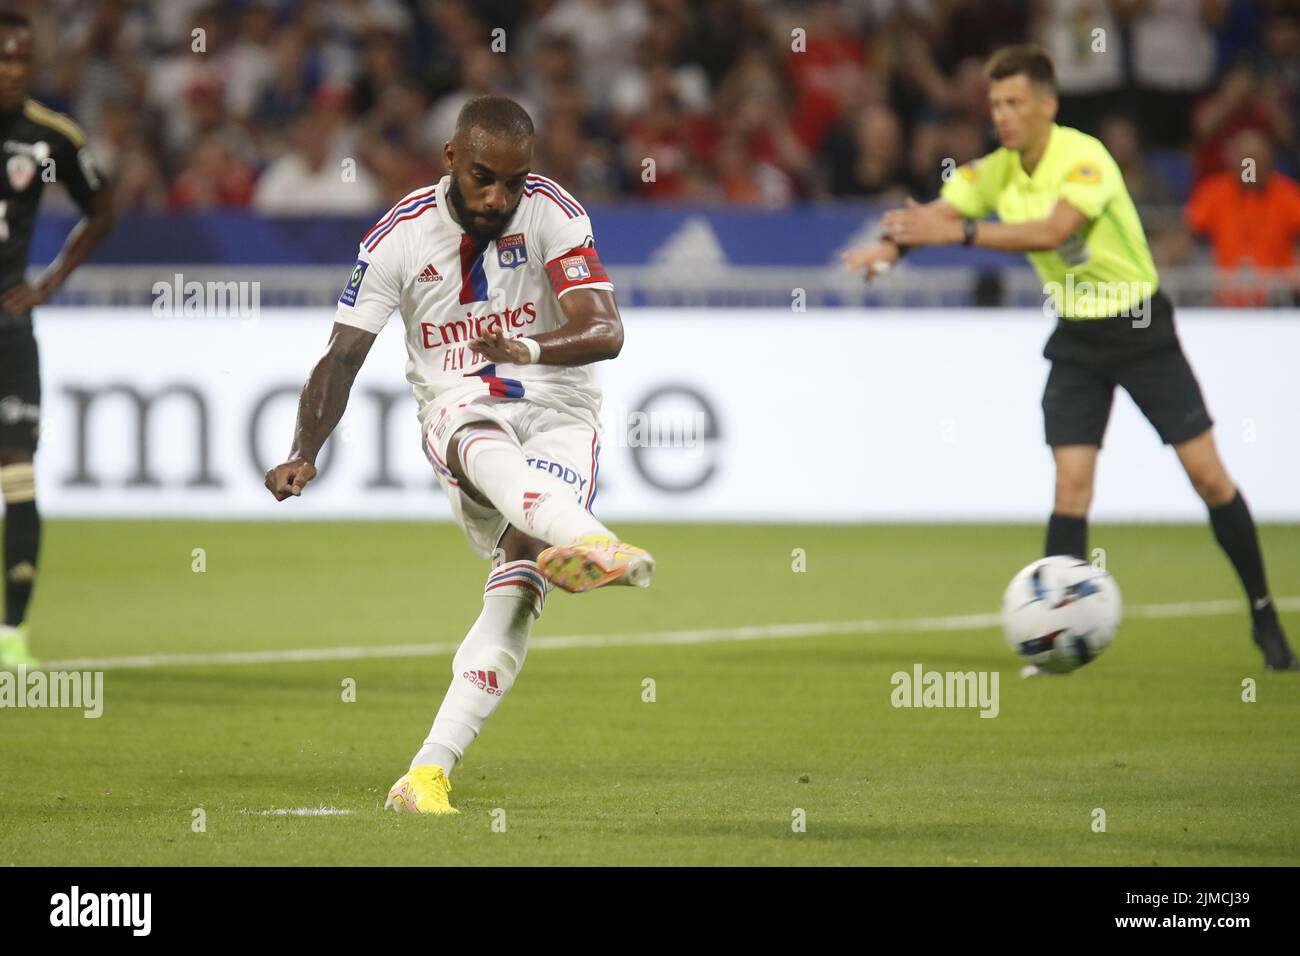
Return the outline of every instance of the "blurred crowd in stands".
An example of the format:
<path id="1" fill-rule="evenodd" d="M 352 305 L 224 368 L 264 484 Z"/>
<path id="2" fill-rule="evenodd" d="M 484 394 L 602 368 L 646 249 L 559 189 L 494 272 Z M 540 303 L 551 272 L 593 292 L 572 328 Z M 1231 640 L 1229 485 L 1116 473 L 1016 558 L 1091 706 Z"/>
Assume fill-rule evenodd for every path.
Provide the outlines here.
<path id="1" fill-rule="evenodd" d="M 1293 181 L 1300 114 L 1300 0 L 410 0 L 35 0 L 11 5 L 34 17 L 38 43 L 38 99 L 73 116 L 87 131 L 97 159 L 115 180 L 121 211 L 253 209 L 270 214 L 370 213 L 444 174 L 441 149 L 466 98 L 490 91 L 514 96 L 528 108 L 539 126 L 535 169 L 558 179 L 586 202 L 629 200 L 767 205 L 851 198 L 893 203 L 936 194 L 945 170 L 993 149 L 982 61 L 997 46 L 1033 39 L 1054 57 L 1062 98 L 1060 121 L 1097 135 L 1112 149 L 1143 212 L 1159 261 L 1178 262 L 1192 253 L 1187 227 L 1210 239 L 1219 264 L 1289 267 L 1300 228 L 1300 192 Z M 1253 182 L 1242 182 L 1242 159 L 1253 160 Z"/>

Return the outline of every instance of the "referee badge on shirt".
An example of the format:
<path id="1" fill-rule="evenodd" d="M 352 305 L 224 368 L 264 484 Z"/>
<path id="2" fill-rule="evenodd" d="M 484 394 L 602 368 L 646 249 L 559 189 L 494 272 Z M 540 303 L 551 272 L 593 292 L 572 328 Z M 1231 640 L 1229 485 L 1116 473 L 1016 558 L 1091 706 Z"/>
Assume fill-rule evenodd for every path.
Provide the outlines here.
<path id="1" fill-rule="evenodd" d="M 526 264 L 528 259 L 524 233 L 518 233 L 499 237 L 496 241 L 498 260 L 499 265 L 503 268 L 515 268 L 522 264 Z"/>
<path id="2" fill-rule="evenodd" d="M 1101 173 L 1099 167 L 1089 162 L 1084 162 L 1075 165 L 1067 174 L 1066 181 L 1071 183 L 1096 184 L 1101 183 Z"/>

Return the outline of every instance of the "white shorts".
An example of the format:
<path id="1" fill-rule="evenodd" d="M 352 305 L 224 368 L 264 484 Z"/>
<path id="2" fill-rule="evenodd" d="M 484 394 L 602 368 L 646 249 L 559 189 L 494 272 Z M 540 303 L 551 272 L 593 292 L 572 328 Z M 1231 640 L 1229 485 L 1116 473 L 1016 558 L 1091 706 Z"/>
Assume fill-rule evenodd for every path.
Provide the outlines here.
<path id="1" fill-rule="evenodd" d="M 520 443 L 529 465 L 547 473 L 570 487 L 581 505 L 590 512 L 595 499 L 601 434 L 597 418 L 585 410 L 562 411 L 525 400 L 484 399 L 463 404 L 442 406 L 433 411 L 423 437 L 423 448 L 451 505 L 453 516 L 464 532 L 472 549 L 483 558 L 491 557 L 510 523 L 494 508 L 480 504 L 465 494 L 447 465 L 447 447 L 453 435 L 464 425 L 483 420 L 499 425 Z"/>

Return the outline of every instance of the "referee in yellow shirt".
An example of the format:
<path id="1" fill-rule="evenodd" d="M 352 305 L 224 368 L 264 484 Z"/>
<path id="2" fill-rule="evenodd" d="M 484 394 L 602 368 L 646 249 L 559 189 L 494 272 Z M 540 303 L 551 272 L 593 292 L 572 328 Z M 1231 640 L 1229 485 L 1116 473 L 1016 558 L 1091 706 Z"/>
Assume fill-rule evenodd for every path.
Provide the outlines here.
<path id="1" fill-rule="evenodd" d="M 1116 163 L 1098 139 L 1054 122 L 1058 106 L 1053 65 L 1041 48 L 1021 44 L 995 52 L 988 65 L 990 107 L 1002 148 L 957 170 L 936 201 L 889 212 L 884 219 L 885 239 L 845 255 L 846 265 L 870 278 L 888 269 L 912 246 L 959 244 L 1025 252 L 1042 279 L 1058 321 L 1043 353 L 1052 365 L 1042 402 L 1046 435 L 1056 463 L 1055 506 L 1048 525 L 1045 554 L 1087 556 L 1087 516 L 1092 497 L 1096 461 L 1108 421 L 1115 385 L 1123 386 L 1166 444 L 1172 445 L 1198 494 L 1205 500 L 1215 536 L 1234 567 L 1251 602 L 1253 638 L 1273 671 L 1299 669 L 1269 594 L 1255 524 L 1246 503 L 1226 471 L 1214 443 L 1211 418 L 1176 334 L 1171 303 L 1160 285 L 1140 221 Z M 996 212 L 999 222 L 983 221 Z"/>

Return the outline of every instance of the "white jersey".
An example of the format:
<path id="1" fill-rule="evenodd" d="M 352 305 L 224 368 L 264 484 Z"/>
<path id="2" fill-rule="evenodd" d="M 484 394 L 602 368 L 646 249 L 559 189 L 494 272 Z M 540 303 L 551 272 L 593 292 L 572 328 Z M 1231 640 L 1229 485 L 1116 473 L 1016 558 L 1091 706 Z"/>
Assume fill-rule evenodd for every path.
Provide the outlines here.
<path id="1" fill-rule="evenodd" d="M 559 298 L 576 288 L 613 290 L 596 253 L 591 222 L 585 211 L 569 193 L 548 178 L 529 174 L 518 207 L 498 238 L 484 245 L 477 244 L 452 217 L 447 192 L 451 177 L 406 196 L 362 238 L 356 263 L 338 305 L 336 321 L 378 333 L 396 309 L 404 321 L 407 352 L 406 374 L 419 405 L 419 417 L 426 427 L 435 408 L 487 398 L 529 400 L 562 410 L 584 409 L 599 414 L 600 395 L 589 366 L 494 365 L 466 343 L 499 327 L 508 337 L 521 337 L 558 329 L 566 323 Z"/>

